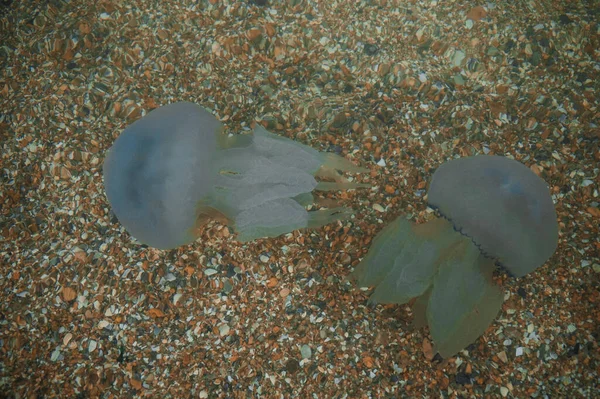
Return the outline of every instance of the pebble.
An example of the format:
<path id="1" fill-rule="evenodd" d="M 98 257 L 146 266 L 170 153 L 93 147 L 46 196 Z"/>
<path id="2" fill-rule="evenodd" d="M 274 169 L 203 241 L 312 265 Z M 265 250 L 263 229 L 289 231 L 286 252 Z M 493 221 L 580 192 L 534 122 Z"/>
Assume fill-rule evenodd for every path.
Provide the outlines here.
<path id="1" fill-rule="evenodd" d="M 301 350 L 301 354 L 303 359 L 309 359 L 312 355 L 312 351 L 310 347 L 309 346 L 305 344 L 306 345 L 302 345 Z"/>
<path id="2" fill-rule="evenodd" d="M 454 79 L 454 83 L 458 85 L 464 85 L 465 83 L 465 81 L 461 74 L 456 74 L 453 79 Z"/>
<path id="3" fill-rule="evenodd" d="M 509 391 L 507 387 L 502 386 L 500 389 L 500 390 L 502 397 L 506 397 L 507 396 Z"/>
<path id="4" fill-rule="evenodd" d="M 288 360 L 285 366 L 287 371 L 291 373 L 295 373 L 300 367 L 300 366 L 299 362 L 295 359 L 292 359 Z"/>
<path id="5" fill-rule="evenodd" d="M 529 324 L 527 327 L 527 331 L 528 333 L 532 333 L 533 332 L 535 328 L 533 324 Z"/>
<path id="6" fill-rule="evenodd" d="M 54 362 L 58 360 L 61 354 L 60 349 L 58 348 L 56 348 L 51 355 L 51 361 L 53 361 Z"/>
<path id="7" fill-rule="evenodd" d="M 219 333 L 221 337 L 228 335 L 230 331 L 230 327 L 226 324 L 224 324 L 219 326 Z"/>
<path id="8" fill-rule="evenodd" d="M 462 63 L 466 56 L 466 55 L 463 51 L 459 50 L 456 50 L 453 56 L 452 63 L 454 67 L 459 67 Z"/>
<path id="9" fill-rule="evenodd" d="M 211 276 L 217 273 L 218 273 L 217 270 L 210 268 L 208 270 L 207 268 L 204 272 L 206 276 Z"/>
<path id="10" fill-rule="evenodd" d="M 505 351 L 501 351 L 503 352 L 498 353 L 498 357 L 502 362 L 507 363 L 508 361 L 508 359 Z"/>
<path id="11" fill-rule="evenodd" d="M 90 353 L 94 351 L 97 347 L 97 342 L 94 340 L 90 340 L 89 343 L 88 350 Z"/>
<path id="12" fill-rule="evenodd" d="M 373 209 L 379 212 L 383 212 L 386 210 L 379 204 L 374 204 L 373 207 Z"/>
<path id="13" fill-rule="evenodd" d="M 499 52 L 498 48 L 497 48 L 493 46 L 489 47 L 487 51 L 487 55 L 492 56 L 499 54 Z"/>
<path id="14" fill-rule="evenodd" d="M 522 356 L 524 351 L 522 347 L 517 347 L 515 353 L 517 357 Z"/>
<path id="15" fill-rule="evenodd" d="M 260 255 L 259 260 L 260 258 L 261 262 L 266 263 L 269 261 L 269 257 L 265 255 Z"/>
<path id="16" fill-rule="evenodd" d="M 486 17 L 487 13 L 487 11 L 484 7 L 480 6 L 477 6 L 473 8 L 467 13 L 467 18 L 476 21 L 478 21 Z"/>
<path id="17" fill-rule="evenodd" d="M 223 285 L 223 292 L 227 293 L 227 294 L 231 292 L 233 290 L 233 286 L 229 280 L 226 280 Z"/>
<path id="18" fill-rule="evenodd" d="M 179 301 L 182 296 L 182 294 L 180 293 L 176 293 L 173 297 L 173 304 L 176 305 L 178 301 Z"/>

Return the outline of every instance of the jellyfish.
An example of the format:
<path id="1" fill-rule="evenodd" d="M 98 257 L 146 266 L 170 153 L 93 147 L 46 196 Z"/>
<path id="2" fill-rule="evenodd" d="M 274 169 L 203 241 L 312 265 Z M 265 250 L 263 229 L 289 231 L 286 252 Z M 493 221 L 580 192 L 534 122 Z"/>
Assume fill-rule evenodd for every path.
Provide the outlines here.
<path id="1" fill-rule="evenodd" d="M 555 251 L 558 239 L 558 223 L 553 202 L 545 182 L 523 164 L 505 157 L 481 155 L 453 160 L 441 165 L 434 174 L 428 193 L 428 204 L 442 215 L 423 224 L 415 224 L 400 216 L 384 228 L 375 238 L 367 254 L 351 274 L 360 287 L 374 287 L 370 300 L 377 303 L 404 304 L 416 297 L 413 308 L 415 326 L 420 327 L 428 324 L 435 345 L 433 350 L 443 357 L 452 356 L 476 340 L 496 318 L 504 299 L 503 291 L 494 282 L 492 277 L 497 265 L 507 270 L 510 275 L 521 277 L 531 272 L 544 263 Z"/>
<path id="2" fill-rule="evenodd" d="M 331 190 L 359 188 L 366 185 L 353 183 L 343 178 L 340 172 L 358 173 L 365 170 L 334 154 L 319 152 L 309 147 L 275 135 L 258 126 L 251 135 L 225 135 L 221 124 L 211 113 L 194 103 L 178 102 L 155 109 L 126 128 L 108 151 L 103 168 L 106 195 L 114 213 L 126 230 L 141 243 L 160 249 L 171 249 L 195 241 L 200 234 L 200 228 L 211 219 L 220 220 L 231 225 L 236 232 L 238 241 L 247 241 L 262 237 L 273 237 L 303 228 L 315 228 L 350 216 L 352 210 L 342 207 L 308 212 L 306 206 L 314 202 L 312 190 Z"/>

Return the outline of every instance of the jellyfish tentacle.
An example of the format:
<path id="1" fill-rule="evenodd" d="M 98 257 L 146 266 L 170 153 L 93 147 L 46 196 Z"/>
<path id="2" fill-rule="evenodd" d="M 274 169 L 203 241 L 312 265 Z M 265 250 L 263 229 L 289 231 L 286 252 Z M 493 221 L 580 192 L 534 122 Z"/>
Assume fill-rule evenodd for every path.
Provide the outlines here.
<path id="1" fill-rule="evenodd" d="M 366 184 L 350 182 L 345 182 L 341 183 L 335 182 L 318 182 L 314 190 L 323 191 L 346 190 L 361 188 L 370 188 L 370 185 Z"/>
<path id="2" fill-rule="evenodd" d="M 467 346 L 481 336 L 496 317 L 500 310 L 504 299 L 503 291 L 492 281 L 491 276 L 494 266 L 493 261 L 483 256 L 468 238 L 463 238 L 453 246 L 440 266 L 439 270 L 434 279 L 427 307 L 427 318 L 433 340 L 435 345 L 434 350 L 444 357 L 452 356 Z"/>
<path id="3" fill-rule="evenodd" d="M 243 148 L 237 147 L 223 151 L 227 155 L 219 166 L 221 172 L 217 183 L 225 189 L 221 192 L 220 200 L 231 204 L 233 200 L 240 212 L 234 217 L 236 229 L 240 232 L 238 239 L 244 241 L 261 236 L 276 236 L 300 228 L 312 228 L 350 217 L 351 211 L 345 208 L 336 208 L 318 211 L 308 212 L 302 207 L 315 202 L 311 192 L 320 188 L 330 190 L 357 188 L 362 185 L 348 182 L 348 184 L 316 182 L 315 175 L 327 157 L 323 154 L 309 147 L 270 133 L 261 126 L 256 126 L 252 145 Z M 257 220 L 259 215 L 265 219 L 261 222 Z M 248 227 L 255 222 L 255 228 Z M 276 223 L 274 217 L 281 220 Z M 269 211 L 270 206 L 275 207 Z"/>
<path id="4" fill-rule="evenodd" d="M 404 238 L 408 235 L 408 231 L 410 227 L 410 222 L 403 217 L 399 217 L 385 226 L 375 237 L 368 252 L 350 275 L 352 279 L 356 280 L 359 287 L 370 287 L 375 285 L 379 282 L 384 279 L 393 265 L 393 260 L 402 252 Z"/>
<path id="5" fill-rule="evenodd" d="M 308 222 L 306 227 L 310 228 L 314 228 L 318 227 L 340 220 L 344 220 L 350 218 L 353 212 L 351 208 L 341 207 L 337 207 L 323 210 L 312 211 L 308 212 Z"/>
<path id="6" fill-rule="evenodd" d="M 292 198 L 302 206 L 307 206 L 312 204 L 316 201 L 312 193 L 302 193 Z"/>
<path id="7" fill-rule="evenodd" d="M 436 219 L 419 225 L 410 223 L 410 228 L 407 232 L 401 244 L 402 249 L 393 260 L 393 264 L 385 278 L 378 282 L 370 300 L 380 303 L 394 303 L 401 304 L 406 303 L 411 299 L 424 293 L 432 283 L 440 264 L 448 250 L 456 241 L 458 237 L 453 231 L 451 225 L 442 219 Z"/>
<path id="8" fill-rule="evenodd" d="M 234 219 L 234 225 L 235 229 L 238 233 L 237 237 L 238 241 L 244 242 L 264 237 L 275 237 L 290 231 L 307 227 L 309 218 L 306 209 L 293 199 L 285 198 L 265 202 L 251 208 L 246 209 L 237 214 Z"/>
<path id="9" fill-rule="evenodd" d="M 350 161 L 338 155 L 331 153 L 325 153 L 324 155 L 323 168 L 328 169 L 351 173 L 364 173 L 369 171 L 368 169 L 356 165 Z"/>
<path id="10" fill-rule="evenodd" d="M 417 330 L 426 326 L 427 324 L 427 308 L 432 289 L 429 287 L 424 293 L 417 298 L 412 307 L 413 316 L 413 320 L 411 324 L 413 329 Z"/>

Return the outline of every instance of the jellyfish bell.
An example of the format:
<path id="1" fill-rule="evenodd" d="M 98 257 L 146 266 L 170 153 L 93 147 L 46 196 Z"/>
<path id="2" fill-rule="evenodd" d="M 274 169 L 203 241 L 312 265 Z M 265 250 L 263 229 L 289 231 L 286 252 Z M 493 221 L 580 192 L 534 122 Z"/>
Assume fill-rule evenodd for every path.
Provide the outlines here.
<path id="1" fill-rule="evenodd" d="M 139 241 L 150 246 L 163 249 L 175 247 L 194 240 L 193 233 L 196 222 L 198 200 L 207 196 L 215 181 L 214 151 L 217 147 L 217 139 L 222 129 L 220 122 L 206 110 L 191 103 L 178 103 L 155 109 L 126 128 L 115 141 L 109 151 L 103 165 L 105 191 L 113 211 L 123 226 Z"/>
<path id="2" fill-rule="evenodd" d="M 555 251 L 558 239 L 558 227 L 555 209 L 549 190 L 545 182 L 522 163 L 505 157 L 497 156 L 475 156 L 453 160 L 442 165 L 434 173 L 428 194 L 428 203 L 450 220 L 460 232 L 472 238 L 484 253 L 495 259 L 517 278 L 531 272 L 544 263 Z"/>
<path id="3" fill-rule="evenodd" d="M 257 127 L 252 135 L 224 135 L 221 123 L 209 112 L 194 103 L 182 102 L 164 106 L 152 111 L 125 129 L 110 148 L 104 163 L 104 182 L 107 197 L 116 216 L 130 234 L 143 243 L 159 249 L 169 249 L 193 242 L 199 236 L 203 223 L 216 217 L 227 222 L 237 231 L 239 240 L 246 241 L 257 238 L 278 236 L 296 229 L 317 227 L 350 216 L 350 209 L 338 208 L 307 212 L 304 206 L 313 202 L 312 191 L 316 189 L 331 190 L 364 187 L 364 185 L 347 182 L 339 172 L 361 172 L 365 170 L 336 155 L 321 153 L 309 147 L 267 132 L 261 127 Z M 323 174 L 335 182 L 320 182 L 315 179 Z"/>
<path id="4" fill-rule="evenodd" d="M 434 173 L 428 194 L 428 202 L 444 216 L 417 226 L 401 217 L 383 229 L 376 237 L 367 255 L 357 266 L 352 275 L 362 287 L 374 286 L 371 301 L 386 303 L 405 303 L 417 296 L 414 309 L 416 322 L 427 322 L 435 344 L 435 350 L 445 357 L 452 356 L 479 337 L 497 316 L 503 301 L 503 291 L 493 282 L 492 275 L 496 260 L 515 276 L 523 276 L 544 263 L 555 252 L 558 236 L 558 227 L 554 206 L 545 182 L 526 167 L 518 162 L 507 158 L 494 156 L 476 156 L 446 162 Z"/>

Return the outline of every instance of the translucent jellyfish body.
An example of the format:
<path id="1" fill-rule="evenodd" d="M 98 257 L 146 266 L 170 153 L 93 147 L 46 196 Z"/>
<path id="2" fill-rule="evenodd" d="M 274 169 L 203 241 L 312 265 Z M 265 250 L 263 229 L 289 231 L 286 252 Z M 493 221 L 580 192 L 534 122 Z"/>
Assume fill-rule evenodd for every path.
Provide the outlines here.
<path id="1" fill-rule="evenodd" d="M 503 291 L 493 282 L 492 275 L 497 262 L 515 276 L 523 276 L 544 263 L 555 251 L 558 238 L 558 226 L 554 206 L 546 183 L 524 165 L 514 160 L 496 156 L 476 156 L 451 161 L 441 165 L 434 174 L 428 193 L 429 206 L 437 208 L 443 217 L 418 225 L 400 217 L 384 228 L 375 238 L 369 252 L 353 272 L 353 276 L 361 287 L 375 287 L 370 300 L 381 303 L 406 303 L 411 299 L 417 297 L 414 307 L 416 325 L 428 324 L 435 343 L 435 351 L 446 357 L 453 355 L 476 340 L 497 316 L 503 302 Z"/>
<path id="2" fill-rule="evenodd" d="M 211 218 L 218 218 L 231 224 L 238 234 L 238 239 L 244 241 L 265 237 L 273 237 L 301 228 L 316 227 L 350 216 L 350 209 L 338 208 L 307 212 L 304 206 L 313 202 L 312 191 L 356 188 L 363 186 L 345 181 L 337 171 L 362 172 L 361 168 L 334 154 L 322 153 L 288 139 L 271 134 L 261 127 L 256 128 L 253 135 L 226 136 L 219 121 L 207 111 L 193 103 L 182 102 L 168 105 L 154 110 L 125 129 L 113 144 L 104 162 L 104 182 L 107 197 L 116 216 L 131 235 L 144 244 L 161 249 L 171 249 L 194 241 L 199 236 L 199 228 Z M 314 177 L 326 177 L 336 181 L 330 182 L 318 182 Z"/>

